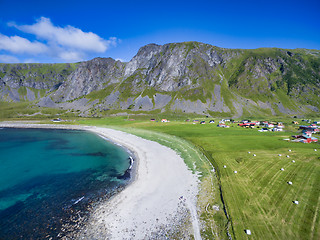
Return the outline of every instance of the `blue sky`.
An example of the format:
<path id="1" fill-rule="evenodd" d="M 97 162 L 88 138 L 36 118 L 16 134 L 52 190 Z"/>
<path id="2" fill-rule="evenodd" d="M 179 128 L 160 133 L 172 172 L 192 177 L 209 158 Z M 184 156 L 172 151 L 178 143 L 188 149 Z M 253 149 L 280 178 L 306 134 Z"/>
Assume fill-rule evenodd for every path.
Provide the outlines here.
<path id="1" fill-rule="evenodd" d="M 151 43 L 163 44 L 172 42 L 197 41 L 227 48 L 252 48 L 267 47 L 320 49 L 320 0 L 291 1 L 279 0 L 262 1 L 258 0 L 228 1 L 202 1 L 176 1 L 172 0 L 152 1 L 103 1 L 93 0 L 89 1 L 59 0 L 32 0 L 26 1 L 0 0 L 0 62 L 73 62 L 91 59 L 95 57 L 110 57 L 128 62 L 137 52 L 141 46 Z"/>

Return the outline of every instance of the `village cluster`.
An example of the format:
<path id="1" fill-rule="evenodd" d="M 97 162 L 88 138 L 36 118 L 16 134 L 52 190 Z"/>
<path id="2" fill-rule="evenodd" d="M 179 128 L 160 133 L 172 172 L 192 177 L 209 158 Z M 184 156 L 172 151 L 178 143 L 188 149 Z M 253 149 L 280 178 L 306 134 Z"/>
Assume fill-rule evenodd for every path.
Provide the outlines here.
<path id="1" fill-rule="evenodd" d="M 307 125 L 302 125 L 298 128 L 303 131 L 302 132 L 302 133 L 298 135 L 293 135 L 294 140 L 291 141 L 296 142 L 301 142 L 305 143 L 318 142 L 318 140 L 317 138 L 312 136 L 312 134 L 315 134 L 320 132 L 320 126 L 317 126 L 317 124 L 320 124 L 320 122 L 314 122 L 313 124 Z"/>
<path id="2" fill-rule="evenodd" d="M 217 127 L 225 128 L 229 128 L 231 123 L 236 124 L 240 127 L 253 129 L 254 128 L 259 128 L 258 132 L 267 132 L 271 131 L 274 132 L 278 132 L 283 131 L 285 127 L 283 123 L 281 122 L 258 121 L 244 120 L 240 121 L 236 121 L 232 119 L 223 119 L 218 123 Z M 318 142 L 318 139 L 311 134 L 320 133 L 320 121 L 316 121 L 312 122 L 309 120 L 301 120 L 310 124 L 308 125 L 300 125 L 298 130 L 301 130 L 301 134 L 293 135 L 290 141 L 295 142 L 310 143 L 314 142 Z M 193 120 L 193 124 L 199 123 L 204 124 L 207 122 L 205 121 Z M 166 119 L 162 119 L 162 122 L 170 122 Z M 300 124 L 296 121 L 291 122 L 296 125 Z M 210 120 L 209 123 L 215 123 L 215 120 Z M 185 121 L 190 122 L 189 118 Z"/>
<path id="3" fill-rule="evenodd" d="M 284 131 L 285 127 L 283 123 L 281 122 L 258 121 L 244 120 L 240 121 L 236 121 L 232 119 L 221 119 L 217 125 L 217 127 L 224 128 L 230 128 L 231 124 L 241 127 L 246 128 L 252 129 L 257 128 L 259 132 L 280 132 Z M 318 142 L 318 138 L 314 137 L 312 134 L 320 134 L 320 121 L 302 120 L 303 121 L 310 125 L 300 125 L 299 129 L 302 133 L 291 136 L 291 139 L 285 139 L 294 142 L 298 142 L 307 143 Z M 191 122 L 194 124 L 206 124 L 206 121 L 202 120 L 194 120 L 186 119 L 186 122 Z M 161 123 L 166 123 L 171 122 L 167 119 L 161 119 Z M 215 123 L 215 120 L 209 120 L 208 123 L 211 124 Z M 298 121 L 292 121 L 292 124 L 299 125 Z M 156 121 L 156 119 L 151 119 L 151 121 Z"/>

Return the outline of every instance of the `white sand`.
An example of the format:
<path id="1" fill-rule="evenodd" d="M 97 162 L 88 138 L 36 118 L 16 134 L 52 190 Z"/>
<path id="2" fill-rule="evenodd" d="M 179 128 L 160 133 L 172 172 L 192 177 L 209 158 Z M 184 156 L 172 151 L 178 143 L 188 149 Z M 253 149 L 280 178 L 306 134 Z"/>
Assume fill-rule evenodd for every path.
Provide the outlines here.
<path id="1" fill-rule="evenodd" d="M 195 239 L 201 239 L 199 223 L 197 215 L 196 202 L 196 198 L 198 191 L 198 178 L 186 166 L 182 158 L 171 149 L 154 142 L 123 132 L 105 128 L 95 127 L 87 127 L 69 126 L 61 127 L 58 124 L 58 128 L 85 129 L 106 137 L 117 143 L 122 145 L 134 152 L 139 161 L 135 160 L 137 171 L 135 180 L 121 192 L 110 200 L 98 206 L 92 214 L 87 224 L 82 230 L 78 236 L 79 238 L 102 239 L 146 239 L 157 238 L 169 230 L 175 230 L 175 226 L 178 226 L 182 217 L 190 216 L 186 212 L 190 214 L 192 223 L 192 229 Z M 32 124 L 32 126 L 28 124 L 19 124 L 19 127 L 43 127 L 51 128 L 53 125 L 44 125 Z M 6 127 L 5 123 L 0 126 Z"/>

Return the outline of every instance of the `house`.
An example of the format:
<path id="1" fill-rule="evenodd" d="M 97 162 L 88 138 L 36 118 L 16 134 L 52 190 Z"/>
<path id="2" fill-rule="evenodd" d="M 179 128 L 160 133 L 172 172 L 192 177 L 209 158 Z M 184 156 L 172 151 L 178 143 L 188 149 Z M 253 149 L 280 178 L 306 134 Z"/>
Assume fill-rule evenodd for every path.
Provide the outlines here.
<path id="1" fill-rule="evenodd" d="M 283 129 L 281 128 L 275 127 L 277 128 L 273 128 L 272 131 L 283 131 Z"/>
<path id="2" fill-rule="evenodd" d="M 313 124 L 312 124 L 308 126 L 303 125 L 299 126 L 299 129 L 303 131 L 310 131 L 312 133 L 319 133 L 320 131 L 320 130 L 317 125 Z"/>
<path id="3" fill-rule="evenodd" d="M 161 122 L 170 122 L 166 119 L 162 119 Z"/>
<path id="4" fill-rule="evenodd" d="M 299 123 L 300 122 L 294 121 L 292 121 L 293 124 L 298 125 Z"/>
<path id="5" fill-rule="evenodd" d="M 315 121 L 312 123 L 316 124 L 320 124 L 320 121 Z"/>
<path id="6" fill-rule="evenodd" d="M 209 123 L 215 123 L 215 121 L 214 120 L 210 120 Z"/>
<path id="7" fill-rule="evenodd" d="M 245 231 L 247 235 L 251 235 L 251 231 L 248 229 L 246 230 Z"/>
<path id="8" fill-rule="evenodd" d="M 259 126 L 260 125 L 260 121 L 256 121 L 254 122 L 256 126 Z"/>
<path id="9" fill-rule="evenodd" d="M 318 139 L 314 137 L 312 137 L 312 133 L 308 131 L 304 131 L 302 135 L 295 135 L 291 137 L 298 139 L 296 140 L 299 142 L 305 143 L 318 142 Z"/>
<path id="10" fill-rule="evenodd" d="M 155 120 L 156 119 L 151 119 L 149 120 L 154 122 Z"/>
<path id="11" fill-rule="evenodd" d="M 52 122 L 59 122 L 63 121 L 59 118 L 55 119 L 53 119 Z"/>
<path id="12" fill-rule="evenodd" d="M 231 127 L 223 123 L 220 123 L 216 126 L 219 127 L 228 128 Z"/>
<path id="13" fill-rule="evenodd" d="M 205 121 L 201 121 L 200 124 L 205 124 Z"/>
<path id="14" fill-rule="evenodd" d="M 273 128 L 274 126 L 275 125 L 271 123 L 267 123 L 266 125 L 265 123 L 265 127 L 269 128 Z"/>
<path id="15" fill-rule="evenodd" d="M 246 123 L 240 123 L 237 125 L 243 127 L 248 128 L 253 128 L 257 125 L 256 124 L 255 122 L 248 122 Z"/>
<path id="16" fill-rule="evenodd" d="M 252 121 L 248 120 L 243 120 L 240 122 L 244 123 L 248 123 Z"/>

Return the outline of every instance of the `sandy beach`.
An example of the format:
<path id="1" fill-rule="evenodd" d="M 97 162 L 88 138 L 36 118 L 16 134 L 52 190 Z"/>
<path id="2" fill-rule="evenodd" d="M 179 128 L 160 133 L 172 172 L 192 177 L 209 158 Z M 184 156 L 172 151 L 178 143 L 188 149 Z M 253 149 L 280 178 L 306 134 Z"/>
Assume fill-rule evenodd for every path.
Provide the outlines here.
<path id="1" fill-rule="evenodd" d="M 98 205 L 91 214 L 88 221 L 81 231 L 71 238 L 86 239 L 165 239 L 178 233 L 180 238 L 187 238 L 193 235 L 195 239 L 201 239 L 200 230 L 196 206 L 199 180 L 197 176 L 190 171 L 181 157 L 171 149 L 157 143 L 123 132 L 111 129 L 98 127 L 42 124 L 6 123 L 0 123 L 0 127 L 48 128 L 78 129 L 90 131 L 106 138 L 125 147 L 135 154 L 135 166 L 136 172 L 134 177 L 134 181 L 121 192 L 109 200 Z"/>

